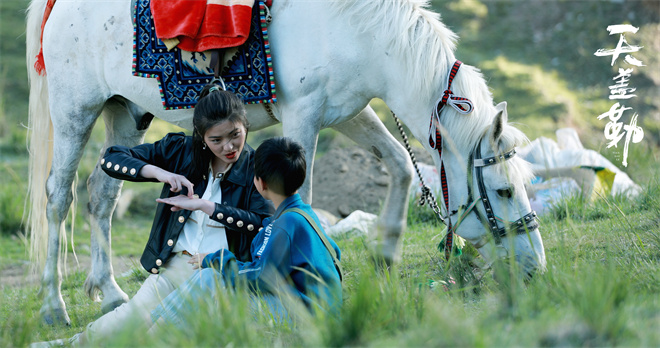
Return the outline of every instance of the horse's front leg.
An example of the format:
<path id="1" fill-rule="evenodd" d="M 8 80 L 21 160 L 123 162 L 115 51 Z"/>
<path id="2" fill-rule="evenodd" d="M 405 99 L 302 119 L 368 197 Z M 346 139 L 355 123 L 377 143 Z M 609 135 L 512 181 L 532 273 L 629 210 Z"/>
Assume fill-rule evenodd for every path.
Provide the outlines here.
<path id="1" fill-rule="evenodd" d="M 377 223 L 377 230 L 378 236 L 376 244 L 375 256 L 383 259 L 386 263 L 397 262 L 400 256 L 399 245 L 400 237 L 406 226 L 409 192 L 413 174 L 413 168 L 406 151 L 396 139 L 387 130 L 371 107 L 367 106 L 354 118 L 333 127 L 353 140 L 359 145 L 380 159 L 388 170 L 390 182 L 386 198 Z M 360 168 L 353 168 L 353 170 L 360 170 Z"/>
<path id="2" fill-rule="evenodd" d="M 123 182 L 112 178 L 103 172 L 98 161 L 87 183 L 90 200 L 88 205 L 91 223 L 91 269 L 85 282 L 84 286 L 86 294 L 94 301 L 99 301 L 99 292 L 103 292 L 103 300 L 101 306 L 103 314 L 110 311 L 129 300 L 128 296 L 116 283 L 112 264 L 111 245 L 111 219 L 118 200 Z M 111 99 L 106 104 L 102 114 L 106 125 L 106 141 L 102 154 L 108 146 L 115 145 L 135 146 L 142 143 L 148 126 L 150 122 L 151 115 L 144 116 L 150 119 L 146 122 L 139 122 L 138 118 L 144 114 L 132 104 Z M 123 166 L 114 163 L 110 164 L 105 163 L 102 165 L 110 165 L 112 169 L 124 170 Z M 136 124 L 142 124 L 139 130 Z M 125 168 L 129 170 L 133 168 Z"/>
<path id="3" fill-rule="evenodd" d="M 96 116 L 90 117 L 88 112 L 79 111 L 65 114 L 58 110 L 52 114 L 53 126 L 53 155 L 50 173 L 46 185 L 47 202 L 46 211 L 48 223 L 48 245 L 46 262 L 43 273 L 41 293 L 45 300 L 39 312 L 47 324 L 60 323 L 71 324 L 61 293 L 61 285 L 62 279 L 60 254 L 61 250 L 61 234 L 64 233 L 65 223 L 73 198 L 72 184 L 85 146 L 89 138 Z M 51 96 L 51 100 L 58 99 Z"/>

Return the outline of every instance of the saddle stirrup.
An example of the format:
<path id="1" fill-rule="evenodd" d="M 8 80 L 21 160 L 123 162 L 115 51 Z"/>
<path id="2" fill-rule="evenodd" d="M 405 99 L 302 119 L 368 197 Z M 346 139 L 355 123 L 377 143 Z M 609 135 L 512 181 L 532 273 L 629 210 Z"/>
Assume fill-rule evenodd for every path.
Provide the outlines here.
<path id="1" fill-rule="evenodd" d="M 220 85 L 223 90 L 227 91 L 226 85 L 224 81 L 221 76 L 221 70 L 224 64 L 224 59 L 225 49 L 220 48 L 212 51 L 211 62 L 211 68 L 214 72 L 214 77 L 211 81 L 211 83 L 216 83 Z"/>

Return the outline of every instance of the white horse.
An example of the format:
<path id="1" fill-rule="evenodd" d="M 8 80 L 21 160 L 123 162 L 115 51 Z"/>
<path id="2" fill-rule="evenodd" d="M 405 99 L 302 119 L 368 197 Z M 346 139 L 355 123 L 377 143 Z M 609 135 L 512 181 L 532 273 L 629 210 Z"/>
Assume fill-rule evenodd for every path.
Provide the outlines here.
<path id="1" fill-rule="evenodd" d="M 282 123 L 284 135 L 299 141 L 307 150 L 308 178 L 301 191 L 304 201 L 311 202 L 312 167 L 319 130 L 329 126 L 346 135 L 381 159 L 390 173 L 389 191 L 377 224 L 377 253 L 387 261 L 397 260 L 399 238 L 406 225 L 407 203 L 413 168 L 404 148 L 390 135 L 368 103 L 372 98 L 379 97 L 400 117 L 431 154 L 439 171 L 443 160 L 447 171 L 450 205 L 446 214 L 457 228 L 456 233 L 477 246 L 486 260 L 491 261 L 507 255 L 516 257 L 527 272 L 545 267 L 545 256 L 538 225 L 524 223 L 525 233 L 491 237 L 491 229 L 481 216 L 495 216 L 497 220 L 521 222 L 531 209 L 523 186 L 528 167 L 520 159 L 498 160 L 491 166 L 472 166 L 481 161 L 474 149 L 484 152 L 484 158 L 504 154 L 525 139 L 524 135 L 506 123 L 506 105 L 496 108 L 483 77 L 477 69 L 464 65 L 458 73 L 451 87 L 455 94 L 470 99 L 475 107 L 469 116 L 446 106 L 440 114 L 444 151 L 442 156 L 428 145 L 429 120 L 446 86 L 447 75 L 453 63 L 456 36 L 439 21 L 439 15 L 426 9 L 426 1 L 416 0 L 364 1 L 345 0 L 309 1 L 275 0 L 271 10 L 273 21 L 268 27 L 279 100 L 273 106 L 274 116 Z M 27 32 L 27 56 L 30 84 L 30 133 L 31 148 L 30 187 L 31 207 L 30 224 L 34 254 L 46 259 L 42 280 L 44 300 L 41 312 L 47 322 L 70 322 L 60 292 L 61 276 L 59 254 L 65 219 L 73 199 L 72 185 L 83 150 L 94 124 L 101 114 L 106 125 L 105 147 L 115 144 L 133 146 L 143 142 L 145 131 L 143 116 L 150 114 L 190 130 L 192 114 L 190 110 L 163 110 L 156 80 L 132 76 L 132 26 L 130 0 L 71 0 L 56 2 L 43 32 L 43 50 L 47 76 L 39 76 L 32 68 L 39 49 L 40 28 L 45 6 L 45 0 L 32 0 L 28 13 Z M 129 298 L 116 284 L 110 260 L 110 224 L 122 183 L 105 175 L 97 165 L 88 179 L 92 267 L 85 283 L 86 294 L 98 301 L 98 292 L 103 292 L 102 307 L 106 312 Z M 254 131 L 276 123 L 260 105 L 248 105 L 248 116 Z M 468 182 L 478 182 L 480 172 L 483 189 L 477 201 L 468 201 L 476 192 Z M 489 206 L 478 204 L 483 196 L 491 198 Z M 52 153 L 49 153 L 49 132 L 52 132 Z"/>

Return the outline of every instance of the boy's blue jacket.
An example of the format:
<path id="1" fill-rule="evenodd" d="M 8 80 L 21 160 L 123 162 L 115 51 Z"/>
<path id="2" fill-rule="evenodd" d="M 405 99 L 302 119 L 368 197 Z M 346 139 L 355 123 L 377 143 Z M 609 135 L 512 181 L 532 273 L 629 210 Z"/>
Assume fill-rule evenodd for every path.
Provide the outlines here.
<path id="1" fill-rule="evenodd" d="M 244 279 L 253 288 L 263 292 L 279 294 L 283 287 L 300 297 L 309 308 L 314 303 L 313 299 L 318 299 L 326 304 L 319 303 L 327 310 L 335 310 L 340 306 L 342 299 L 341 281 L 330 254 L 312 227 L 302 215 L 291 211 L 282 216 L 282 212 L 290 208 L 298 208 L 306 212 L 321 226 L 317 216 L 309 205 L 304 203 L 297 193 L 283 200 L 273 217 L 262 220 L 264 227 L 255 237 L 251 245 L 252 262 L 240 262 L 229 250 L 222 250 L 206 256 L 202 263 L 202 268 L 213 267 L 222 272 L 225 279 L 233 284 Z M 340 250 L 332 239 L 328 239 L 340 260 Z M 235 261 L 237 269 L 232 266 Z M 282 280 L 288 280 L 283 284 Z"/>

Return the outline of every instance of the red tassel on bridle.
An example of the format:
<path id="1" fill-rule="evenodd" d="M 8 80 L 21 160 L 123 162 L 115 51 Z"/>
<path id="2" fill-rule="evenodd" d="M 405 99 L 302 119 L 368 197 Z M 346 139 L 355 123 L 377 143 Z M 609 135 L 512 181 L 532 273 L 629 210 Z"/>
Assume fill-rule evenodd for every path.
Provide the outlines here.
<path id="1" fill-rule="evenodd" d="M 453 238 L 454 230 L 449 215 L 449 192 L 444 163 L 442 160 L 442 138 L 439 129 L 435 126 L 434 121 L 440 124 L 440 112 L 444 107 L 448 105 L 453 108 L 458 112 L 462 114 L 470 114 L 474 109 L 472 102 L 466 98 L 455 96 L 451 90 L 453 80 L 463 62 L 457 60 L 452 67 L 448 75 L 447 82 L 447 89 L 443 92 L 443 96 L 438 101 L 436 107 L 432 113 L 429 134 L 429 144 L 432 148 L 437 149 L 440 158 L 441 164 L 440 176 L 443 199 L 447 214 L 446 222 L 447 224 L 447 233 L 445 243 L 445 257 L 449 261 L 453 246 Z"/>

